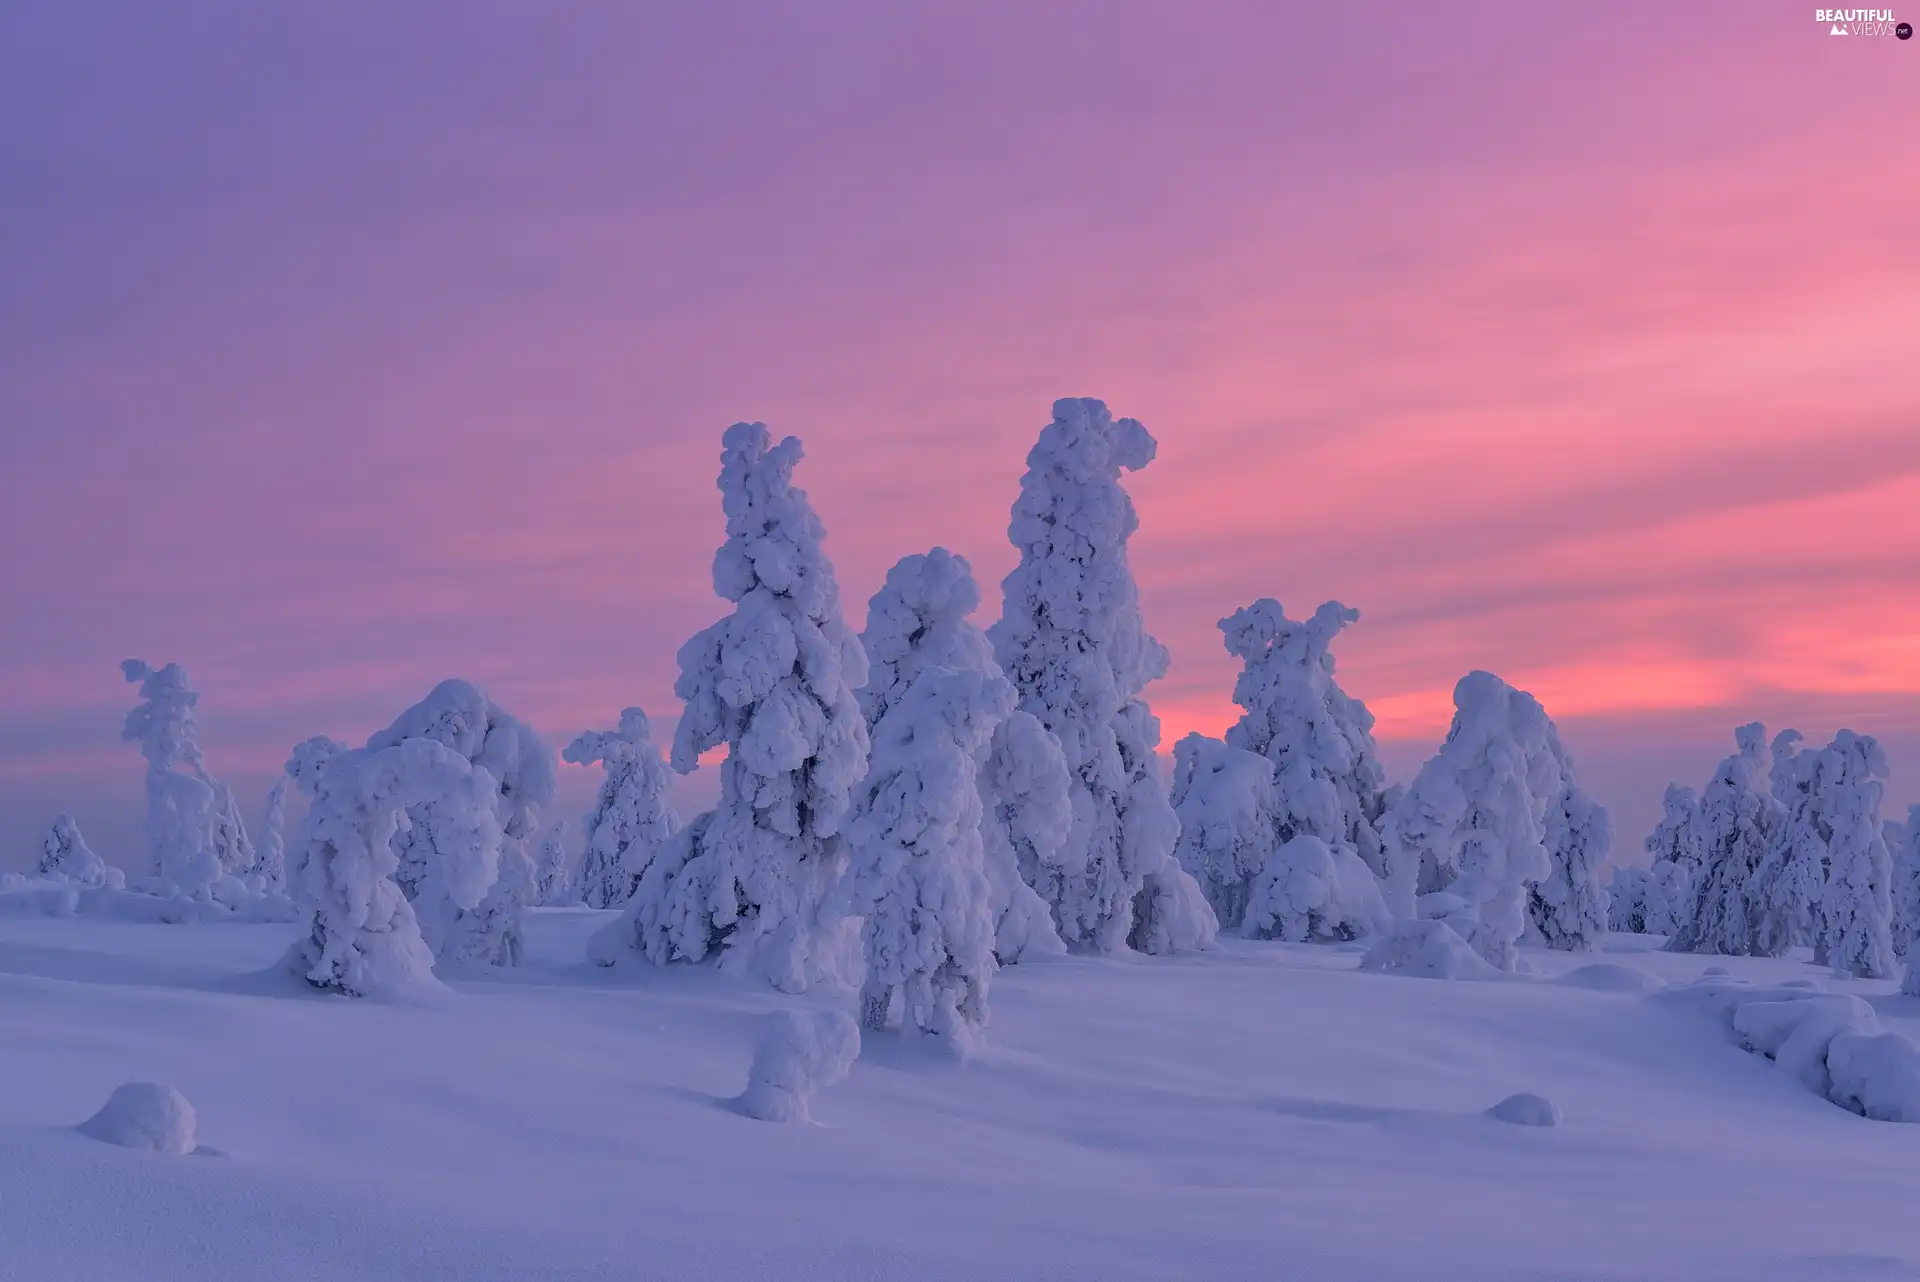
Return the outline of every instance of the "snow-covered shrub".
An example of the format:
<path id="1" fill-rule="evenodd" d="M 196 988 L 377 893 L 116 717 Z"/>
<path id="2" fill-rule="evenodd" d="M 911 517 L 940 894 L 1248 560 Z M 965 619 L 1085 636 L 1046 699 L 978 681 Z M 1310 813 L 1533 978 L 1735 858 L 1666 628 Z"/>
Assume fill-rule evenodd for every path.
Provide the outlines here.
<path id="1" fill-rule="evenodd" d="M 995 926 L 986 875 L 977 778 L 996 725 L 1012 710 L 1012 690 L 995 672 L 924 666 L 905 691 L 896 691 L 873 732 L 871 768 L 857 795 L 847 838 L 852 855 L 847 885 L 850 912 L 862 918 L 861 935 L 866 964 L 861 1020 L 864 1027 L 881 1031 L 903 1022 L 965 1049 L 987 1021 Z"/>
<path id="2" fill-rule="evenodd" d="M 594 909 L 624 907 L 651 862 L 682 827 L 668 799 L 669 771 L 651 735 L 650 720 L 640 707 L 623 708 L 616 732 L 586 731 L 574 739 L 563 751 L 563 760 L 578 765 L 602 764 L 605 775 L 591 812 L 583 820 L 583 850 L 573 889 L 582 901 Z"/>
<path id="3" fill-rule="evenodd" d="M 466 815 L 477 828 L 474 843 L 472 862 L 497 864 L 500 833 L 493 806 L 499 788 L 492 774 L 449 746 L 427 737 L 408 737 L 393 745 L 327 754 L 317 776 L 299 767 L 313 767 L 314 759 L 290 761 L 288 771 L 313 798 L 297 834 L 289 869 L 290 889 L 309 925 L 286 957 L 289 967 L 315 988 L 357 997 L 435 983 L 433 960 L 409 901 L 393 878 L 400 867 L 393 840 L 412 805 L 446 801 L 446 812 Z"/>
<path id="4" fill-rule="evenodd" d="M 1343 628 L 1359 619 L 1359 612 L 1336 601 L 1325 602 L 1306 621 L 1289 620 L 1279 602 L 1263 597 L 1218 622 L 1228 652 L 1243 662 L 1232 696 L 1245 713 L 1224 735 L 1227 745 L 1262 755 L 1273 763 L 1278 846 L 1307 833 L 1334 847 L 1344 845 L 1354 850 L 1380 878 L 1388 874 L 1378 827 L 1385 810 L 1385 779 L 1372 736 L 1374 719 L 1363 703 L 1347 695 L 1336 682 L 1331 643 Z"/>
<path id="5" fill-rule="evenodd" d="M 1018 713 L 1001 721 L 978 779 L 988 880 L 995 922 L 995 953 L 1002 963 L 1065 952 L 1048 905 L 1034 886 L 1057 890 L 1072 823 L 1070 781 L 1060 743 L 1031 714 Z M 869 662 L 868 684 L 857 693 L 871 736 L 881 716 L 905 694 L 919 672 L 930 666 L 979 673 L 1013 694 L 985 636 L 967 617 L 979 604 L 979 590 L 966 559 L 938 546 L 927 553 L 906 556 L 889 571 L 884 585 L 870 600 L 861 642 Z"/>
<path id="6" fill-rule="evenodd" d="M 1139 698 L 1146 685 L 1166 672 L 1168 652 L 1145 631 L 1126 548 L 1139 520 L 1119 480 L 1122 470 L 1137 470 L 1153 460 L 1156 442 L 1136 419 L 1115 419 L 1098 399 L 1062 399 L 1029 455 L 1008 532 L 1021 561 L 1003 583 L 1003 615 L 989 632 L 1001 667 L 1016 689 L 1020 706 L 1059 738 L 1074 785 L 1072 835 L 1052 907 L 1061 936 L 1072 945 L 1113 952 L 1127 945 L 1147 950 L 1211 946 L 1211 915 L 1197 886 L 1172 856 L 1177 829 L 1154 753 L 1159 726 Z"/>
<path id="7" fill-rule="evenodd" d="M 87 846 L 72 815 L 63 813 L 56 817 L 42 838 L 42 853 L 35 870 L 39 877 L 63 879 L 84 886 L 105 886 L 125 883 L 118 869 L 111 868 Z"/>
<path id="8" fill-rule="evenodd" d="M 186 1155 L 195 1149 L 197 1117 L 192 1105 L 173 1087 L 149 1082 L 130 1082 L 117 1087 L 99 1111 L 78 1126 L 81 1133 L 90 1138 L 118 1146 L 172 1155 Z"/>
<path id="9" fill-rule="evenodd" d="M 676 694 L 687 702 L 673 744 L 672 765 L 684 774 L 696 768 L 701 753 L 725 744 L 719 804 L 676 836 L 648 866 L 623 918 L 590 943 L 593 959 L 607 965 L 631 948 L 658 964 L 719 956 L 721 965 L 750 968 L 784 991 L 799 991 L 851 962 L 842 923 L 823 920 L 821 909 L 846 863 L 841 828 L 869 757 L 868 732 L 853 691 L 866 683 L 867 662 L 859 641 L 844 620 L 820 521 L 792 477 L 803 450 L 795 437 L 773 446 L 764 423 L 737 423 L 725 431 L 719 480 L 728 534 L 713 563 L 714 590 L 736 608 L 681 647 Z"/>
<path id="10" fill-rule="evenodd" d="M 1890 1032 L 1847 1031 L 1836 1035 L 1828 1045 L 1825 1063 L 1830 1083 L 1828 1097 L 1841 1106 L 1870 1119 L 1906 1123 L 1920 1123 L 1920 1047 L 1906 1037 Z"/>
<path id="11" fill-rule="evenodd" d="M 1890 820 L 1885 822 L 1883 832 L 1890 854 L 1893 872 L 1893 901 L 1894 919 L 1892 938 L 1896 953 L 1903 958 L 1911 959 L 1916 955 L 1912 945 L 1920 935 L 1920 804 L 1911 805 L 1905 824 Z"/>
<path id="12" fill-rule="evenodd" d="M 543 906 L 558 906 L 578 902 L 578 896 L 573 888 L 569 854 L 565 842 L 568 823 L 562 818 L 550 824 L 541 840 L 535 858 L 537 876 L 535 902 Z"/>
<path id="13" fill-rule="evenodd" d="M 1346 843 L 1330 847 L 1317 836 L 1302 833 L 1274 852 L 1256 881 L 1240 932 L 1249 937 L 1296 941 L 1335 942 L 1380 935 L 1393 924 L 1372 871 Z"/>
<path id="14" fill-rule="evenodd" d="M 1043 894 L 1036 886 L 1056 893 L 1065 875 L 1061 862 L 1072 834 L 1072 782 L 1059 741 L 1032 714 L 1015 710 L 996 729 L 978 782 L 983 808 L 982 835 L 990 898 L 995 914 L 995 956 L 1004 965 L 1067 952 L 1055 926 L 1050 905 L 1058 893 Z"/>
<path id="15" fill-rule="evenodd" d="M 1559 763 L 1562 780 L 1559 793 L 1547 807 L 1545 817 L 1545 841 L 1550 863 L 1550 874 L 1529 889 L 1528 905 L 1531 924 L 1548 947 L 1563 951 L 1590 951 L 1598 947 L 1607 929 L 1608 897 L 1598 877 L 1611 845 L 1612 833 L 1609 813 L 1579 785 L 1572 760 L 1558 740 L 1557 732 L 1549 720 L 1548 746 Z"/>
<path id="16" fill-rule="evenodd" d="M 1415 977 L 1442 979 L 1498 979 L 1504 973 L 1490 964 L 1451 926 L 1440 920 L 1395 920 L 1389 930 L 1361 957 L 1360 970 L 1400 974 Z"/>
<path id="17" fill-rule="evenodd" d="M 1765 727 L 1756 721 L 1735 730 L 1738 751 L 1722 761 L 1701 796 L 1697 832 L 1701 862 L 1690 893 L 1688 907 L 1681 924 L 1668 945 L 1669 951 L 1746 956 L 1756 951 L 1757 939 L 1748 906 L 1748 886 L 1785 814 L 1768 789 L 1761 786 L 1763 766 L 1767 765 Z"/>
<path id="18" fill-rule="evenodd" d="M 1388 815 L 1385 826 L 1392 878 L 1388 905 L 1400 916 L 1410 916 L 1416 892 L 1444 891 L 1465 909 L 1458 919 L 1476 953 L 1501 970 L 1515 969 L 1517 944 L 1527 927 L 1528 886 L 1545 880 L 1554 870 L 1548 847 L 1547 811 L 1563 793 L 1563 767 L 1554 749 L 1551 723 L 1537 701 L 1488 672 L 1474 672 L 1461 679 L 1454 691 L 1456 711 L 1445 742 Z"/>
<path id="19" fill-rule="evenodd" d="M 860 1052 L 860 1031 L 854 1020 L 843 1012 L 779 1010 L 764 1016 L 759 1024 L 746 1090 L 736 1101 L 741 1111 L 752 1117 L 773 1122 L 810 1123 L 809 1102 L 816 1092 L 844 1080 Z"/>
<path id="20" fill-rule="evenodd" d="M 1895 956 L 1892 944 L 1892 860 L 1886 844 L 1880 810 L 1888 768 L 1882 748 L 1874 738 L 1843 729 L 1820 755 L 1819 780 L 1827 841 L 1827 876 L 1818 909 L 1817 959 L 1845 975 L 1863 978 L 1888 978 L 1894 974 Z"/>
<path id="21" fill-rule="evenodd" d="M 285 893 L 285 813 L 290 781 L 284 774 L 271 787 L 266 802 L 262 833 L 252 874 L 260 892 L 275 895 Z"/>
<path id="22" fill-rule="evenodd" d="M 128 659 L 120 665 L 128 682 L 140 685 L 141 702 L 127 715 L 121 739 L 138 744 L 146 761 L 146 829 L 155 888 L 193 898 L 210 899 L 213 885 L 223 873 L 222 855 L 233 843 L 223 799 L 208 773 L 198 744 L 195 708 L 199 695 L 188 687 L 185 671 L 175 662 L 156 669 L 140 660 Z M 221 848 L 215 845 L 216 823 L 221 827 Z"/>
<path id="23" fill-rule="evenodd" d="M 1223 929 L 1239 930 L 1245 921 L 1256 883 L 1267 869 L 1279 843 L 1273 763 L 1265 756 L 1192 732 L 1176 743 L 1171 798 L 1180 827 L 1175 849 L 1177 858 L 1203 889 Z"/>

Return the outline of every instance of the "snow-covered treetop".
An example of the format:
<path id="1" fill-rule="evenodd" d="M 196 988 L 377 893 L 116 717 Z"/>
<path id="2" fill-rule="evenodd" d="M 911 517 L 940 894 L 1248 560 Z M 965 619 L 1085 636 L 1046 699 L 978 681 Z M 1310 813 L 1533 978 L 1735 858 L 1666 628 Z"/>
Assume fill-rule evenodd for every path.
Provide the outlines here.
<path id="1" fill-rule="evenodd" d="M 199 778 L 205 774 L 204 760 L 197 742 L 197 723 L 195 709 L 199 695 L 188 686 L 185 670 L 176 662 L 157 669 L 140 659 L 127 659 L 120 664 L 127 681 L 139 685 L 142 701 L 127 715 L 120 738 L 138 744 L 152 771 L 182 766 Z"/>
<path id="2" fill-rule="evenodd" d="M 868 733 L 852 691 L 866 682 L 867 661 L 858 639 L 843 619 L 832 567 L 822 547 L 824 528 L 791 475 L 803 452 L 796 437 L 772 445 L 764 423 L 736 423 L 724 433 L 719 485 L 727 518 L 727 539 L 714 558 L 715 591 L 737 609 L 681 646 L 675 692 L 686 704 L 673 744 L 672 765 L 683 774 L 696 768 L 700 753 L 724 743 L 730 748 L 726 771 L 769 829 L 795 836 L 805 829 L 822 838 L 836 833 L 868 760 Z M 766 786 L 736 776 L 741 772 L 769 782 Z"/>
<path id="3" fill-rule="evenodd" d="M 980 602 L 980 591 L 967 559 L 937 546 L 926 553 L 906 556 L 889 570 L 884 585 L 869 601 L 866 627 L 860 638 L 869 663 L 867 684 L 858 693 L 860 705 L 870 727 L 898 700 L 925 666 L 940 666 L 963 670 L 999 671 L 984 632 L 967 619 Z"/>
<path id="4" fill-rule="evenodd" d="M 1359 612 L 1336 601 L 1324 602 L 1307 621 L 1289 620 L 1279 602 L 1265 597 L 1219 621 L 1227 650 L 1245 664 L 1235 683 L 1233 699 L 1246 713 L 1225 735 L 1227 745 L 1261 754 L 1275 763 L 1281 842 L 1305 831 L 1331 844 L 1351 844 L 1373 867 L 1379 865 L 1378 819 L 1385 780 L 1371 732 L 1375 720 L 1362 702 L 1349 696 L 1337 685 L 1331 643 L 1343 628 L 1359 619 Z"/>
<path id="5" fill-rule="evenodd" d="M 1698 833 L 1699 798 L 1692 788 L 1677 784 L 1668 784 L 1663 797 L 1663 817 L 1652 833 L 1645 839 L 1644 847 L 1653 861 L 1667 861 L 1681 864 L 1691 868 L 1698 866 L 1703 854 Z"/>
<path id="6" fill-rule="evenodd" d="M 349 750 L 346 744 L 319 734 L 303 741 L 294 747 L 290 758 L 284 767 L 284 774 L 292 780 L 300 792 L 308 798 L 314 797 L 321 777 L 334 757 Z"/>
<path id="7" fill-rule="evenodd" d="M 1022 703 L 1060 736 L 1070 763 L 1079 768 L 1102 748 L 1091 727 L 1105 727 L 1123 704 L 1167 671 L 1168 651 L 1146 632 L 1125 545 L 1139 525 L 1134 505 L 1119 483 L 1122 470 L 1137 470 L 1153 460 L 1157 444 L 1144 426 L 1132 418 L 1114 419 L 1103 401 L 1071 397 L 1054 403 L 1053 417 L 1030 452 L 1008 532 L 1022 559 L 1003 583 L 1005 612 L 989 633 L 1002 667 L 1022 694 Z"/>
<path id="8" fill-rule="evenodd" d="M 581 732 L 562 752 L 562 759 L 571 764 L 590 765 L 602 762 L 625 763 L 628 757 L 644 746 L 650 745 L 652 738 L 650 718 L 641 707 L 627 707 L 621 712 L 617 730 L 611 732 L 590 730 Z"/>
<path id="9" fill-rule="evenodd" d="M 417 737 L 443 744 L 474 765 L 485 769 L 498 786 L 502 823 L 510 837 L 529 839 L 538 811 L 552 801 L 556 785 L 557 769 L 554 751 L 536 732 L 493 702 L 478 686 L 458 678 L 442 681 L 423 700 L 403 711 L 391 726 L 369 738 L 367 749 L 372 753 Z"/>

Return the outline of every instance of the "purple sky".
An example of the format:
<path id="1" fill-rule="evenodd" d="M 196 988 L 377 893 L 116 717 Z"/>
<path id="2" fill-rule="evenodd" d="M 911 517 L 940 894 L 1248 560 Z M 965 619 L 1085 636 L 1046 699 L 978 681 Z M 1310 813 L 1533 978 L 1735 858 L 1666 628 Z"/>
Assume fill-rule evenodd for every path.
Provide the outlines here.
<path id="1" fill-rule="evenodd" d="M 1484 666 L 1541 695 L 1635 851 L 1670 775 L 1698 784 L 1747 718 L 1825 735 L 1844 723 L 1888 740 L 1901 801 L 1920 786 L 1920 42 L 1834 38 L 1792 5 L 783 5 L 8 5 L 0 9 L 0 638 L 0 868 L 24 862 L 37 829 L 68 807 L 111 859 L 135 862 L 139 756 L 115 736 L 132 694 L 114 667 L 125 656 L 184 662 L 202 692 L 206 750 L 254 804 L 291 743 L 314 732 L 359 739 L 446 675 L 467 675 L 557 737 L 641 703 L 670 723 L 674 649 L 720 610 L 705 576 L 722 525 L 713 480 L 720 429 L 746 417 L 798 435 L 854 622 L 893 559 L 941 542 L 973 558 L 994 613 L 1021 459 L 1056 395 L 1099 395 L 1156 431 L 1161 458 L 1130 482 L 1144 521 L 1134 549 L 1150 626 L 1174 651 L 1173 673 L 1150 693 L 1172 737 L 1227 724 L 1232 671 L 1212 621 L 1260 594 L 1301 613 L 1335 595 L 1364 611 L 1339 648 L 1343 682 L 1379 713 L 1386 755 L 1405 774 L 1441 734 L 1452 681 Z"/>

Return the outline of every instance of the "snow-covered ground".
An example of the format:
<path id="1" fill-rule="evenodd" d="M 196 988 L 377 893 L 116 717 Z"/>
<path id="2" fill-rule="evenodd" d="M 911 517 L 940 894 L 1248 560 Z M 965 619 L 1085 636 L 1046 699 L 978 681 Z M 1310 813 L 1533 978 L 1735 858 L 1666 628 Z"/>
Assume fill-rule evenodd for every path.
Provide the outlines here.
<path id="1" fill-rule="evenodd" d="M 730 1106 L 745 1082 L 759 1015 L 796 1000 L 704 970 L 588 967 L 584 939 L 609 914 L 560 909 L 533 914 L 528 965 L 419 1006 L 308 996 L 271 974 L 293 926 L 0 919 L 0 1278 L 9 1279 L 836 1279 L 1337 1279 L 1341 1282 L 1650 1279 L 1696 1282 L 1920 1277 L 1920 1234 L 1911 1212 L 1920 1127 L 1864 1120 L 1828 1103 L 1686 1004 L 1558 981 L 1597 959 L 1683 982 L 1716 964 L 1761 983 L 1806 978 L 1869 998 L 1888 1028 L 1920 1037 L 1920 999 L 1893 996 L 1894 984 L 1837 982 L 1802 962 L 1669 956 L 1617 935 L 1604 958 L 1528 953 L 1537 977 L 1456 983 L 1357 971 L 1358 950 L 1231 941 L 1207 957 L 1035 962 L 997 976 L 988 1050 L 961 1066 L 897 1035 L 871 1035 L 848 1080 L 813 1099 L 814 1126 L 759 1123 Z M 194 1105 L 207 1155 L 174 1156 L 110 1147 L 75 1131 L 123 1081 L 170 1083 Z M 1483 1110 L 1522 1090 L 1547 1096 L 1565 1115 L 1557 1129 L 1507 1125 Z"/>

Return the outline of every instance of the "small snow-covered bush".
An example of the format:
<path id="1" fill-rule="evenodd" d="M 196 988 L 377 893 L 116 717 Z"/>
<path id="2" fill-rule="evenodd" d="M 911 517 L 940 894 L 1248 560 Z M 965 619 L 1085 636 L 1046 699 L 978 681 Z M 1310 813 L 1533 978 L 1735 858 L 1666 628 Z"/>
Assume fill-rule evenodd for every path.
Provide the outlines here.
<path id="1" fill-rule="evenodd" d="M 197 1116 L 191 1104 L 173 1087 L 149 1082 L 130 1082 L 116 1088 L 101 1109 L 77 1128 L 90 1138 L 118 1146 L 180 1156 L 194 1151 Z"/>
<path id="2" fill-rule="evenodd" d="M 751 1117 L 774 1122 L 806 1123 L 812 1121 L 809 1105 L 812 1095 L 843 1080 L 860 1054 L 860 1031 L 854 1020 L 843 1012 L 779 1010 L 764 1016 L 759 1023 L 746 1091 L 737 1099 L 738 1108 Z"/>
<path id="3" fill-rule="evenodd" d="M 1504 974 L 1482 958 L 1455 929 L 1443 921 L 1416 921 L 1400 920 L 1363 955 L 1359 964 L 1359 969 L 1435 979 L 1495 979 Z"/>
<path id="4" fill-rule="evenodd" d="M 1241 930 L 1247 937 L 1320 942 L 1344 941 L 1379 935 L 1388 930 L 1392 923 L 1377 882 L 1368 866 L 1345 844 L 1333 848 L 1316 836 L 1302 833 L 1276 851 L 1256 881 Z"/>
<path id="5" fill-rule="evenodd" d="M 1829 1096 L 1836 1103 L 1873 1120 L 1920 1124 L 1920 1047 L 1906 1037 L 1888 1032 L 1846 1031 L 1835 1036 L 1827 1048 L 1826 1067 L 1830 1081 Z"/>
<path id="6" fill-rule="evenodd" d="M 70 814 L 62 813 L 56 817 L 42 838 L 42 854 L 35 871 L 39 877 L 64 879 L 80 886 L 116 886 L 124 884 L 124 875 L 117 869 L 110 867 L 86 845 L 75 820 Z"/>

